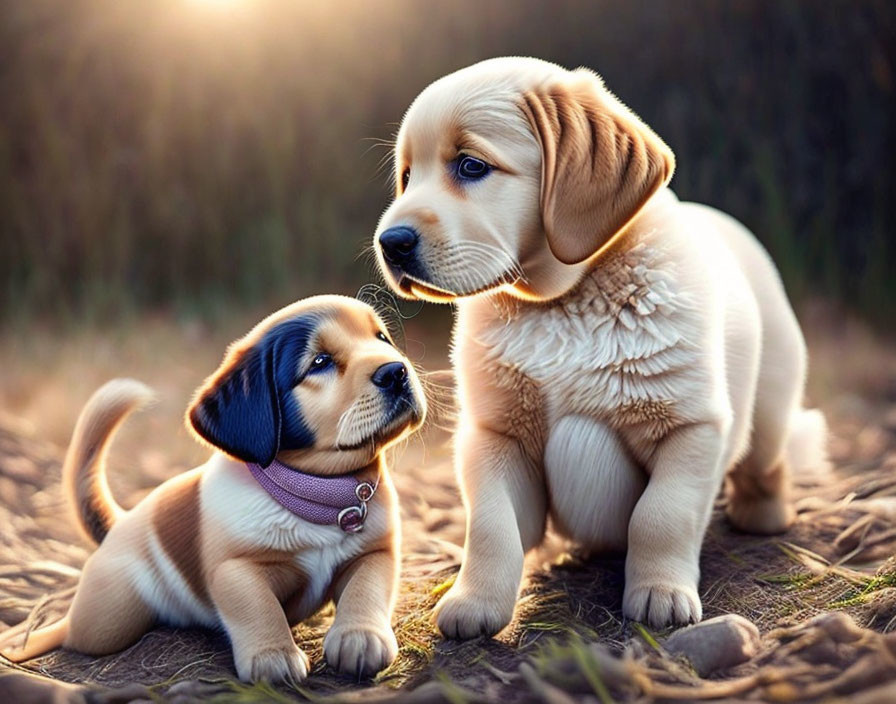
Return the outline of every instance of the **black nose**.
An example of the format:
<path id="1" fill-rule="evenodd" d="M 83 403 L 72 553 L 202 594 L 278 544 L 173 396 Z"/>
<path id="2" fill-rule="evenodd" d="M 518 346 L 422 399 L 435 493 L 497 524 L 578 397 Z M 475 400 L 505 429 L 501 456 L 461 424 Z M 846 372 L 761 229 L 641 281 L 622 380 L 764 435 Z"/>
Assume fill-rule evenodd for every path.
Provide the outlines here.
<path id="1" fill-rule="evenodd" d="M 385 390 L 391 390 L 397 392 L 401 391 L 404 387 L 404 383 L 407 376 L 407 370 L 404 364 L 400 362 L 389 362 L 378 367 L 371 378 L 372 382 L 378 387 Z"/>
<path id="2" fill-rule="evenodd" d="M 385 230 L 379 237 L 379 243 L 386 261 L 399 266 L 411 259 L 419 239 L 417 232 L 413 228 L 402 226 L 397 226 Z"/>

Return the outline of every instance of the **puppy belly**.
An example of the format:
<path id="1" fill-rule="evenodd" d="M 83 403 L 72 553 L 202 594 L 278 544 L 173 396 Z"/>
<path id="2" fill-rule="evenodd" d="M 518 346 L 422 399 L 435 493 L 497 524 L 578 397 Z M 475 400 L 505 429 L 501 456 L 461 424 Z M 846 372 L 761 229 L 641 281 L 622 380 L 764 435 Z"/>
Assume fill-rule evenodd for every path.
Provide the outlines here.
<path id="1" fill-rule="evenodd" d="M 562 417 L 552 428 L 545 449 L 544 464 L 550 500 L 550 510 L 555 525 L 561 533 L 593 551 L 621 551 L 626 549 L 629 520 L 635 505 L 646 485 L 646 475 L 631 458 L 616 433 L 606 425 L 580 414 Z"/>

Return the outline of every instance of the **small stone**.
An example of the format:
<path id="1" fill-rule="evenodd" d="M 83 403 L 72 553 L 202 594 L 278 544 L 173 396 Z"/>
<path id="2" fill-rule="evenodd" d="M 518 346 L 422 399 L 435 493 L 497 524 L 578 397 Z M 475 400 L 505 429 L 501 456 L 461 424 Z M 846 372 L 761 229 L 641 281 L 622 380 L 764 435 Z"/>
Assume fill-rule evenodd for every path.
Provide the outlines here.
<path id="1" fill-rule="evenodd" d="M 828 635 L 830 639 L 837 643 L 851 643 L 859 640 L 865 635 L 866 631 L 857 625 L 853 619 L 847 614 L 838 612 L 819 615 L 811 620 L 808 625 L 820 628 Z"/>
<path id="2" fill-rule="evenodd" d="M 53 704 L 85 704 L 87 700 L 88 690 L 81 686 L 60 682 L 35 674 L 18 671 L 4 670 L 0 675 L 0 693 L 2 693 L 4 702 L 47 702 Z"/>
<path id="3" fill-rule="evenodd" d="M 152 701 L 152 694 L 148 688 L 143 684 L 133 683 L 122 687 L 112 689 L 108 689 L 93 693 L 91 701 L 101 704 L 134 704 L 143 700 L 148 700 Z"/>
<path id="4" fill-rule="evenodd" d="M 172 685 L 164 694 L 165 700 L 171 704 L 190 704 L 207 700 L 216 695 L 223 695 L 227 693 L 228 689 L 226 682 L 206 682 L 199 680 L 183 680 Z"/>
<path id="5" fill-rule="evenodd" d="M 166 692 L 166 696 L 170 698 L 179 695 L 191 695 L 196 694 L 202 691 L 204 687 L 204 683 L 196 680 L 182 680 L 172 685 Z"/>
<path id="6" fill-rule="evenodd" d="M 756 626 L 744 617 L 734 614 L 726 614 L 679 630 L 670 635 L 663 644 L 665 649 L 670 653 L 686 657 L 699 675 L 705 677 L 715 672 L 733 667 L 748 661 L 758 653 L 760 645 L 760 635 Z"/>

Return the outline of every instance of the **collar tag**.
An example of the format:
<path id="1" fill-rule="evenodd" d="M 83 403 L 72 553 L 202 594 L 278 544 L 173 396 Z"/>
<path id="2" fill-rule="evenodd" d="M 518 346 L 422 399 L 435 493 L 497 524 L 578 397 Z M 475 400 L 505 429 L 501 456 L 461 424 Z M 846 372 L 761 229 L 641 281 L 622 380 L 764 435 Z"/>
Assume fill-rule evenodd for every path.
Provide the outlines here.
<path id="1" fill-rule="evenodd" d="M 358 483 L 355 493 L 359 501 L 358 506 L 350 506 L 342 509 L 338 515 L 337 522 L 340 528 L 344 531 L 350 533 L 356 533 L 362 530 L 366 519 L 368 510 L 367 505 L 372 498 L 376 490 L 377 486 L 365 481 Z"/>

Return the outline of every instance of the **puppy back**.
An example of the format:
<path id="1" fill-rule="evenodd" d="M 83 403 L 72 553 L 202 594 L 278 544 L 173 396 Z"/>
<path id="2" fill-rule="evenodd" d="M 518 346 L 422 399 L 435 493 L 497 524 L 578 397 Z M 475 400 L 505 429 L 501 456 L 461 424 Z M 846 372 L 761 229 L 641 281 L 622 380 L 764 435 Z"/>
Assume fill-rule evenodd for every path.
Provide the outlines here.
<path id="1" fill-rule="evenodd" d="M 115 379 L 106 383 L 93 394 L 79 416 L 66 456 L 62 474 L 64 488 L 73 506 L 77 524 L 87 538 L 99 544 L 123 510 L 112 497 L 106 477 L 106 461 L 113 434 L 131 412 L 145 406 L 153 400 L 154 395 L 148 387 L 134 379 Z"/>

